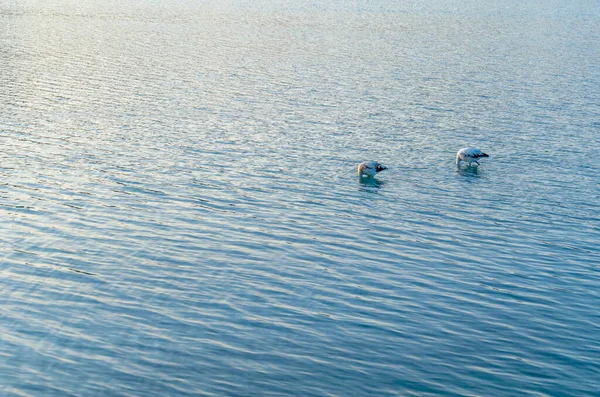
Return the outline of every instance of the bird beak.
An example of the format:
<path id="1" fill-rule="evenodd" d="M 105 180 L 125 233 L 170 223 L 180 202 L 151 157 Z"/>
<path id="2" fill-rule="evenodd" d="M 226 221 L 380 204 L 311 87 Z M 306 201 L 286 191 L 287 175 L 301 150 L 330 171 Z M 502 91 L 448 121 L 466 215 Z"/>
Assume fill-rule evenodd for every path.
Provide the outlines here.
<path id="1" fill-rule="evenodd" d="M 377 167 L 376 171 L 379 172 L 380 172 L 387 169 L 387 167 L 381 165 Z"/>

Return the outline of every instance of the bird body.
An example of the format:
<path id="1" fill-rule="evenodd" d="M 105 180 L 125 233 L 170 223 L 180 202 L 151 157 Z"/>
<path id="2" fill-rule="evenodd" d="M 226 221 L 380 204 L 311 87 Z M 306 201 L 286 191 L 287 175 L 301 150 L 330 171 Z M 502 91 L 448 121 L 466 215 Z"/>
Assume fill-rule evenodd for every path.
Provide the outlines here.
<path id="1" fill-rule="evenodd" d="M 358 174 L 359 178 L 364 176 L 373 177 L 378 173 L 388 168 L 375 161 L 366 161 L 358 165 Z"/>
<path id="2" fill-rule="evenodd" d="M 480 149 L 468 147 L 467 148 L 463 148 L 458 151 L 456 157 L 456 166 L 459 167 L 462 161 L 467 162 L 470 167 L 473 162 L 479 165 L 479 159 L 486 157 L 489 157 L 489 155 L 485 154 Z"/>

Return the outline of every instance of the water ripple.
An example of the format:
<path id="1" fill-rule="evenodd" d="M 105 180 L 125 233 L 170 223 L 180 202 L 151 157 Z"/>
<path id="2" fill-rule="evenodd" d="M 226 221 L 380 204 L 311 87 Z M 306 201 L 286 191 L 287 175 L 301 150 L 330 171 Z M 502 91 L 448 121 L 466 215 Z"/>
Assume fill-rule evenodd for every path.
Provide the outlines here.
<path id="1" fill-rule="evenodd" d="M 0 5 L 0 104 L 1 113 L 0 198 L 1 295 L 0 390 L 6 396 L 248 396 L 323 396 L 552 395 L 589 396 L 598 391 L 600 315 L 598 229 L 598 94 L 593 52 L 598 49 L 597 8 L 587 4 L 508 8 L 423 2 L 312 5 L 306 4 L 201 5 L 185 1 L 167 5 L 135 2 L 97 4 L 29 3 Z M 453 160 L 457 148 L 477 144 L 493 155 L 480 167 L 456 171 Z M 357 180 L 356 163 L 369 157 L 390 166 L 375 180 Z"/>

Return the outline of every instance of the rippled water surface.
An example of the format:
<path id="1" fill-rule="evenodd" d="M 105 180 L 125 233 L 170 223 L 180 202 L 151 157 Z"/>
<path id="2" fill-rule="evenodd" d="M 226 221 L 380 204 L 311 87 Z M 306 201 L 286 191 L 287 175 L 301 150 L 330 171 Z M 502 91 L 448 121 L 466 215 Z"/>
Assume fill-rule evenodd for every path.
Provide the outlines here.
<path id="1" fill-rule="evenodd" d="M 187 1 L 0 1 L 0 395 L 13 396 L 598 396 L 600 381 L 600 7 L 597 1 L 406 1 L 256 1 L 205 2 Z M 456 170 L 453 155 L 463 146 L 478 146 L 490 155 L 479 168 Z M 357 181 L 356 165 L 364 159 L 375 159 L 390 167 L 374 180 Z"/>

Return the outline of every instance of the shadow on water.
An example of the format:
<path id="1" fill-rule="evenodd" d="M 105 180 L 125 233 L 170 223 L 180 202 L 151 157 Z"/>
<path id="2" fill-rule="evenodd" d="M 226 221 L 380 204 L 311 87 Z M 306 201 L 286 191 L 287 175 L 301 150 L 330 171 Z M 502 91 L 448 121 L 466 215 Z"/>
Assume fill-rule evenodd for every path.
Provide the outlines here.
<path id="1" fill-rule="evenodd" d="M 379 189 L 383 187 L 385 184 L 385 182 L 377 179 L 373 177 L 359 177 L 359 190 L 371 193 L 378 193 Z"/>
<path id="2" fill-rule="evenodd" d="M 457 173 L 462 176 L 469 177 L 479 178 L 481 175 L 479 171 L 478 166 L 465 166 L 467 167 L 462 167 L 458 169 L 457 168 Z"/>

